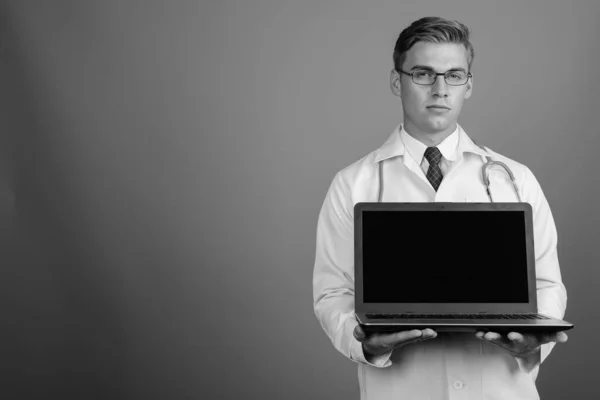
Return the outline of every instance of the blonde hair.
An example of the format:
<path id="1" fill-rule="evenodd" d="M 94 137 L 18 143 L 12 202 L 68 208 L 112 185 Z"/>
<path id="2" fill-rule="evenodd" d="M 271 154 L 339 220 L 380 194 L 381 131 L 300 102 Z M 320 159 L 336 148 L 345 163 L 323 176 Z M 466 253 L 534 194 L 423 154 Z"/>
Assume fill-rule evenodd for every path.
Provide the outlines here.
<path id="1" fill-rule="evenodd" d="M 469 30 L 467 26 L 457 21 L 453 21 L 438 17 L 424 17 L 414 22 L 400 33 L 395 45 L 393 55 L 394 67 L 398 72 L 402 67 L 402 65 L 405 60 L 406 52 L 416 43 L 421 41 L 433 43 L 450 43 L 463 44 L 467 50 L 468 65 L 470 71 L 474 56 L 474 50 L 472 45 L 469 40 Z"/>

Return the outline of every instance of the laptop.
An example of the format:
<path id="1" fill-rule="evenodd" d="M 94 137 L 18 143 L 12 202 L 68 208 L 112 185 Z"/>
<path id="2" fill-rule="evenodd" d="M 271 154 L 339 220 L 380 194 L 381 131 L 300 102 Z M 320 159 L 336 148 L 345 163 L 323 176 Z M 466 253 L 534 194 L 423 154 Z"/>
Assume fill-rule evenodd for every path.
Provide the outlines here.
<path id="1" fill-rule="evenodd" d="M 532 207 L 527 203 L 363 203 L 354 206 L 355 252 L 355 312 L 357 320 L 367 334 L 429 328 L 439 331 L 474 332 L 478 330 L 500 332 L 554 332 L 573 328 L 573 324 L 538 313 L 537 306 Z"/>

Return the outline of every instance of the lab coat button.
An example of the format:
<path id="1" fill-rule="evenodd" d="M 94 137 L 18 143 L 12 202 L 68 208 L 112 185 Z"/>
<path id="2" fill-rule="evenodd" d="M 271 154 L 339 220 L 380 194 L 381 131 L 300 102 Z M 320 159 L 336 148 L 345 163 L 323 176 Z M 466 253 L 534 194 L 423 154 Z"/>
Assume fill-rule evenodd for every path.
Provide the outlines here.
<path id="1" fill-rule="evenodd" d="M 463 382 L 459 380 L 457 380 L 453 382 L 453 386 L 455 390 L 456 389 L 459 390 L 463 388 Z"/>

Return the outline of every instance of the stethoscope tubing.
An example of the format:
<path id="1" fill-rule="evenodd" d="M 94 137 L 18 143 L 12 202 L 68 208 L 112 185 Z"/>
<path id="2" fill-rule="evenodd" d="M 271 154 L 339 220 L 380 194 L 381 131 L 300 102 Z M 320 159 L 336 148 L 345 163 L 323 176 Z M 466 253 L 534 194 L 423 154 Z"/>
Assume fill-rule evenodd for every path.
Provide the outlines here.
<path id="1" fill-rule="evenodd" d="M 496 165 L 501 166 L 509 176 L 515 193 L 520 203 L 522 201 L 515 179 L 514 175 L 509 167 L 505 163 L 498 161 L 494 161 L 489 157 L 487 157 L 487 162 L 482 166 L 481 171 L 482 180 L 485 186 L 490 202 L 494 203 L 491 193 L 490 189 L 489 172 L 487 171 L 491 166 Z"/>

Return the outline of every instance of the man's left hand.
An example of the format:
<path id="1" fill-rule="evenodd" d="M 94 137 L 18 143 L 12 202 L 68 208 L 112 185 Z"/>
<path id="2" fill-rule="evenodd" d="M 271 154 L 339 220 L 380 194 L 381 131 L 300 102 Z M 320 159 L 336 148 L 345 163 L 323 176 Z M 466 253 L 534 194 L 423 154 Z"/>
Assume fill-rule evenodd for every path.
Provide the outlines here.
<path id="1" fill-rule="evenodd" d="M 478 331 L 476 337 L 489 342 L 503 348 L 516 357 L 524 358 L 538 351 L 541 345 L 552 342 L 563 343 L 567 341 L 568 337 L 565 332 L 547 333 L 521 333 L 513 332 L 503 335 L 499 333 Z"/>

